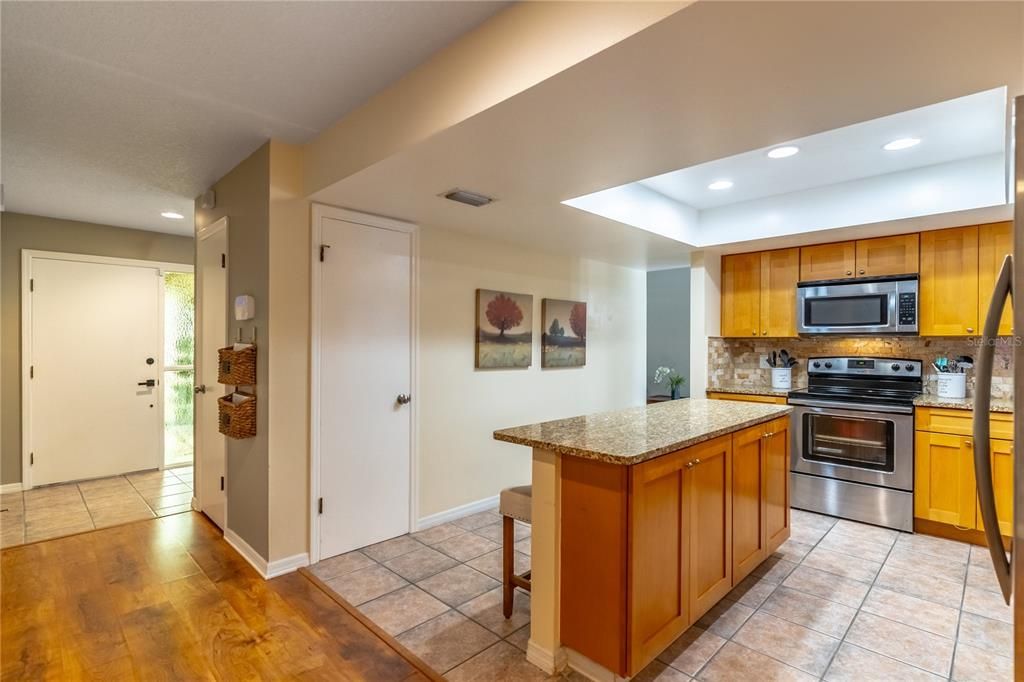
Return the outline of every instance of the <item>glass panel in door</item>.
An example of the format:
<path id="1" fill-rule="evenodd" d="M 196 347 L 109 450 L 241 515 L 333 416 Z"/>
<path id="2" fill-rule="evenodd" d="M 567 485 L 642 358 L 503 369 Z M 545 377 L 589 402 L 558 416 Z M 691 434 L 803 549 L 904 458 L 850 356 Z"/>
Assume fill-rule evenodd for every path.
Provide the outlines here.
<path id="1" fill-rule="evenodd" d="M 823 414 L 804 414 L 805 451 L 802 456 L 807 460 L 886 472 L 894 472 L 894 425 L 892 421 Z"/>

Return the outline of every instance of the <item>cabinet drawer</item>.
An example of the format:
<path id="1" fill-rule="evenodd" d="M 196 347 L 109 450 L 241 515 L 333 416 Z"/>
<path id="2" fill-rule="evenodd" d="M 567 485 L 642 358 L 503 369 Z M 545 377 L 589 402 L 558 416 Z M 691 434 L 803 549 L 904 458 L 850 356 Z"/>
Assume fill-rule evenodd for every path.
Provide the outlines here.
<path id="1" fill-rule="evenodd" d="M 969 436 L 973 435 L 972 416 L 972 411 L 955 409 L 918 407 L 915 411 L 915 430 Z M 990 438 L 1013 440 L 1013 415 L 1008 413 L 990 413 Z"/>

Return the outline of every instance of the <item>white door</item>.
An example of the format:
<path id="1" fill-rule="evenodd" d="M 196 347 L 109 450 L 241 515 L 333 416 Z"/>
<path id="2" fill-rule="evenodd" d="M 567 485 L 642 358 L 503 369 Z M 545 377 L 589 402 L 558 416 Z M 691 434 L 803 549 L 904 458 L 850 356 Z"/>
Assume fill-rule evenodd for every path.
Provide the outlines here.
<path id="1" fill-rule="evenodd" d="M 198 235 L 197 250 L 197 328 L 196 380 L 197 388 L 195 405 L 196 486 L 200 509 L 219 527 L 224 529 L 226 518 L 225 467 L 225 440 L 218 430 L 217 400 L 222 392 L 217 382 L 218 350 L 227 343 L 227 220 L 222 219 Z"/>
<path id="2" fill-rule="evenodd" d="M 161 366 L 160 268 L 31 256 L 28 262 L 31 284 L 28 296 L 29 337 L 25 351 L 29 365 L 27 431 L 31 463 L 27 480 L 34 486 L 124 473 L 162 466 L 161 388 L 158 384 Z"/>
<path id="3" fill-rule="evenodd" d="M 324 217 L 321 224 L 324 262 L 317 262 L 320 277 L 319 400 L 320 493 L 324 508 L 320 520 L 320 558 L 329 557 L 406 533 L 410 522 L 410 406 L 399 402 L 398 396 L 411 393 L 411 233 L 369 226 Z"/>

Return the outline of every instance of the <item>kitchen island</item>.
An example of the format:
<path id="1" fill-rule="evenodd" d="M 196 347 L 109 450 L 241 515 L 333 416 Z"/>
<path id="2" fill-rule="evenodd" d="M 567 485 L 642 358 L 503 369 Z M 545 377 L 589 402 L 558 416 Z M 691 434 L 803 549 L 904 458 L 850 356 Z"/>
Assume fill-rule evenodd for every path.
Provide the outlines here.
<path id="1" fill-rule="evenodd" d="M 533 448 L 531 635 L 527 659 L 550 673 L 561 669 L 568 663 L 598 680 L 635 676 L 789 537 L 789 406 L 720 400 L 685 399 L 495 431 L 494 438 Z"/>

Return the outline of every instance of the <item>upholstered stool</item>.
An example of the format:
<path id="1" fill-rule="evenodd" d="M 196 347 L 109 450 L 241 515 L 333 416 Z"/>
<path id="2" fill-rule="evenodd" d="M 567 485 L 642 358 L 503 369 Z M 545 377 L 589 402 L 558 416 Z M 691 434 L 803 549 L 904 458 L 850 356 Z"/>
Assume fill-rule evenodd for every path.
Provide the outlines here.
<path id="1" fill-rule="evenodd" d="M 501 490 L 499 511 L 503 518 L 503 612 L 506 619 L 511 617 L 513 609 L 514 590 L 518 587 L 527 591 L 531 590 L 530 570 L 521 575 L 515 575 L 515 545 L 514 526 L 515 520 L 531 524 L 532 498 L 532 486 L 527 485 Z"/>

